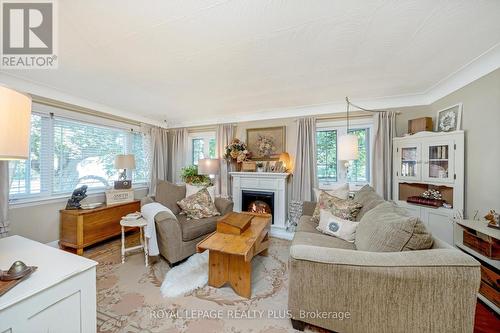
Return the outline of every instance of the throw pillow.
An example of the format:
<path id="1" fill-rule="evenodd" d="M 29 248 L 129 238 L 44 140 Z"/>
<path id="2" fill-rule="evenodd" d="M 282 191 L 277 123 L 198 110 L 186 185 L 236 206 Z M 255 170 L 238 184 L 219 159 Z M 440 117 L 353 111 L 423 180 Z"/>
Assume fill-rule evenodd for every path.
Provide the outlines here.
<path id="1" fill-rule="evenodd" d="M 360 221 L 365 214 L 367 212 L 376 207 L 380 204 L 386 201 L 379 195 L 378 195 L 372 187 L 368 185 L 366 185 L 354 194 L 354 200 L 358 202 L 363 206 L 360 210 L 356 218 L 356 221 Z"/>
<path id="2" fill-rule="evenodd" d="M 341 199 L 336 197 L 329 194 L 324 191 L 321 191 L 318 202 L 312 217 L 311 221 L 318 223 L 320 218 L 320 209 L 325 209 L 330 211 L 333 215 L 341 218 L 347 220 L 355 220 L 357 214 L 362 207 L 359 203 L 351 199 Z"/>
<path id="3" fill-rule="evenodd" d="M 331 236 L 334 236 L 349 242 L 354 243 L 356 230 L 359 222 L 350 221 L 339 218 L 333 215 L 330 211 L 321 209 L 320 212 L 320 219 L 318 227 L 316 229 L 321 232 Z"/>
<path id="4" fill-rule="evenodd" d="M 377 252 L 393 252 L 428 249 L 432 247 L 433 243 L 432 235 L 427 231 L 423 223 L 419 218 L 411 217 L 406 214 L 405 210 L 389 202 L 384 202 L 366 213 L 360 221 L 356 232 L 355 243 L 357 250 Z"/>
<path id="5" fill-rule="evenodd" d="M 158 181 L 156 189 L 155 201 L 162 204 L 168 208 L 176 215 L 177 215 L 182 211 L 176 203 L 186 197 L 186 189 L 185 185 L 176 185 L 167 181 Z"/>
<path id="6" fill-rule="evenodd" d="M 185 197 L 188 197 L 192 195 L 205 188 L 207 189 L 211 197 L 213 203 L 215 199 L 215 186 L 197 185 L 187 184 L 186 182 L 186 193 Z"/>
<path id="7" fill-rule="evenodd" d="M 347 199 L 349 195 L 349 184 L 345 183 L 328 190 L 323 190 L 324 191 L 329 194 L 339 198 L 342 199 Z M 315 196 L 316 201 L 320 200 L 319 199 L 320 194 L 322 190 L 317 188 L 313 188 L 313 189 Z"/>
<path id="8" fill-rule="evenodd" d="M 190 196 L 183 199 L 176 203 L 182 208 L 182 214 L 186 215 L 188 219 L 200 219 L 220 215 L 215 205 L 212 201 L 209 193 L 207 189 L 203 189 Z"/>

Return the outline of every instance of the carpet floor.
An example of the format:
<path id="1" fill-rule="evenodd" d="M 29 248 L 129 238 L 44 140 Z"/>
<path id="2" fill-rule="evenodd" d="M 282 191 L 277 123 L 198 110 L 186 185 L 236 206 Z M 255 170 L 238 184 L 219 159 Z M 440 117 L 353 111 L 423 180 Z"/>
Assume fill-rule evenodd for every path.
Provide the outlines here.
<path id="1" fill-rule="evenodd" d="M 199 332 L 208 333 L 228 332 L 235 333 L 278 333 L 295 332 L 287 316 L 288 278 L 288 259 L 290 242 L 280 239 L 272 238 L 268 257 L 257 256 L 253 261 L 252 288 L 252 298 L 248 300 L 237 296 L 230 287 L 214 288 L 206 286 L 178 298 L 163 298 L 159 290 L 169 266 L 161 257 L 152 258 L 150 266 L 145 268 L 143 251 L 127 255 L 125 263 L 121 264 L 120 239 L 98 245 L 85 252 L 85 256 L 98 262 L 97 271 L 97 332 L 128 332 L 195 333 Z M 476 313 L 475 333 L 497 332 L 500 322 L 499 317 L 479 301 Z M 138 233 L 127 235 L 127 248 L 139 243 Z M 305 332 L 326 332 L 328 331 L 307 325 Z"/>
<path id="2" fill-rule="evenodd" d="M 188 332 L 201 332 L 206 333 L 227 332 L 276 333 L 295 332 L 287 315 L 288 275 L 287 263 L 290 243 L 284 240 L 272 238 L 268 257 L 258 256 L 253 259 L 252 296 L 249 300 L 236 295 L 230 287 L 214 288 L 207 286 L 176 298 L 163 298 L 160 293 L 160 287 L 165 275 L 169 268 L 165 260 L 160 257 L 154 258 L 149 268 L 144 267 L 144 256 L 141 251 L 127 255 L 125 263 L 121 265 L 120 243 L 119 239 L 96 246 L 85 252 L 85 256 L 98 262 L 97 271 L 97 332 L 163 332 L 167 333 Z M 138 241 L 137 234 L 132 234 L 127 237 L 127 246 L 135 245 Z M 305 331 L 314 332 L 324 332 L 318 328 L 308 327 Z"/>

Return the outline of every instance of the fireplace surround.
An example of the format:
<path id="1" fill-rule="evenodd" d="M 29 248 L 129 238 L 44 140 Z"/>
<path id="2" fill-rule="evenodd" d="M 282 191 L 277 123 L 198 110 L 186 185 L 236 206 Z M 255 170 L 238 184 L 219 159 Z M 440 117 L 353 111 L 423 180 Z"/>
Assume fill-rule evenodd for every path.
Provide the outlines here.
<path id="1" fill-rule="evenodd" d="M 273 199 L 272 206 L 273 223 L 271 227 L 271 235 L 283 238 L 291 238 L 291 234 L 286 232 L 287 210 L 287 179 L 290 174 L 286 173 L 256 172 L 231 172 L 232 182 L 232 194 L 234 205 L 234 210 L 239 212 L 247 210 L 248 203 L 243 201 L 243 192 L 248 192 L 264 194 L 272 193 Z M 270 205 L 265 197 L 263 198 L 254 198 Z"/>

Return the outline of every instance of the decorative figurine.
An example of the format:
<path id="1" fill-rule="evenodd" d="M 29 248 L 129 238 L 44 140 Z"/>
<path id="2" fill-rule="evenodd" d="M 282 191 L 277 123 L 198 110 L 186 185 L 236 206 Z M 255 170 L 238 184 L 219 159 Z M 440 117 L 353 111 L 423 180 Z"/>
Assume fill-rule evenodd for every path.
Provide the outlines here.
<path id="1" fill-rule="evenodd" d="M 73 192 L 71 198 L 68 200 L 66 208 L 68 210 L 74 210 L 82 208 L 80 203 L 83 199 L 87 197 L 86 193 L 88 186 L 84 185 L 79 188 L 76 188 Z"/>
<path id="2" fill-rule="evenodd" d="M 500 230 L 500 214 L 495 212 L 495 210 L 490 210 L 489 212 L 484 218 L 489 221 L 488 226 L 489 227 L 495 228 L 499 228 Z"/>

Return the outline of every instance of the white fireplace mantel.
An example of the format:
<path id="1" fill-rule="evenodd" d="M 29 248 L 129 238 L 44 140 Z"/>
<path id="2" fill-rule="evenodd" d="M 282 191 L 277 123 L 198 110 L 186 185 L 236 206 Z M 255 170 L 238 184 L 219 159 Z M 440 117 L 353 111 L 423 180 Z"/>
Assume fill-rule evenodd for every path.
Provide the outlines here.
<path id="1" fill-rule="evenodd" d="M 238 212 L 242 211 L 242 191 L 244 190 L 265 191 L 274 193 L 274 209 L 273 213 L 274 221 L 271 232 L 275 229 L 275 231 L 283 231 L 286 229 L 287 213 L 287 179 L 290 174 L 286 173 L 258 172 L 230 172 L 232 179 L 232 193 L 234 205 L 234 210 Z"/>

